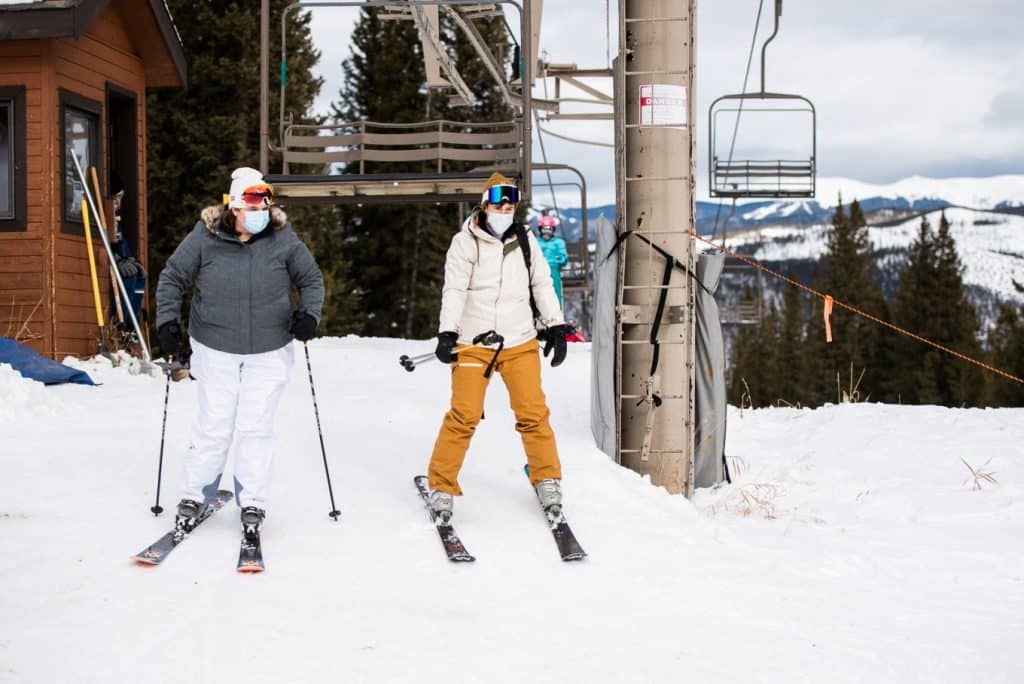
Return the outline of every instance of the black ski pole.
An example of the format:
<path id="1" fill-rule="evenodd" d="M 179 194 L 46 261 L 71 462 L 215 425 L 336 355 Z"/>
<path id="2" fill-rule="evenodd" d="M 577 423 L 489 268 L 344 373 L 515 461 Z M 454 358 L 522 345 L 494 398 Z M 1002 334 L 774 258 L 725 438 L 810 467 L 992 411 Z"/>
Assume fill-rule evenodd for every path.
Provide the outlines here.
<path id="1" fill-rule="evenodd" d="M 163 412 L 163 418 L 159 454 L 158 475 L 155 504 L 150 510 L 156 516 L 160 515 L 164 510 L 159 504 L 162 476 L 162 466 L 164 450 L 165 436 L 168 406 L 169 390 L 171 379 L 171 371 L 169 367 L 164 369 L 167 377 L 165 387 L 165 398 Z"/>
<path id="2" fill-rule="evenodd" d="M 304 349 L 310 386 L 319 438 L 325 470 L 326 478 L 331 504 L 331 511 L 328 515 L 336 522 L 341 513 L 335 506 L 331 481 L 323 438 L 312 372 L 308 347 L 308 343 L 304 342 Z"/>

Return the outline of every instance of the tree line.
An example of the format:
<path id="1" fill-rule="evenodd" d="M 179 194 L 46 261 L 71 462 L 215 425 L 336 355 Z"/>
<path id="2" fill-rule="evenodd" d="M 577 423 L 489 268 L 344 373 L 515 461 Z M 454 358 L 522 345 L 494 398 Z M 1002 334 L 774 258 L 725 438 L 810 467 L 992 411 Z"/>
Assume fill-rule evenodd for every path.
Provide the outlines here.
<path id="1" fill-rule="evenodd" d="M 741 328 L 732 347 L 729 372 L 729 400 L 736 405 L 763 406 L 775 405 L 816 406 L 828 402 L 859 401 L 956 406 L 1024 405 L 1023 386 L 835 305 L 830 317 L 833 342 L 826 341 L 822 299 L 787 284 L 779 304 L 771 303 L 759 324 Z M 923 216 L 915 239 L 909 247 L 893 295 L 887 299 L 882 290 L 863 211 L 856 200 L 846 209 L 840 199 L 828 234 L 826 252 L 813 272 L 811 286 L 878 318 L 972 358 L 980 359 L 1019 377 L 1024 377 L 1024 307 L 1003 304 L 995 325 L 986 334 L 964 288 L 962 264 L 944 211 L 935 227 Z"/>

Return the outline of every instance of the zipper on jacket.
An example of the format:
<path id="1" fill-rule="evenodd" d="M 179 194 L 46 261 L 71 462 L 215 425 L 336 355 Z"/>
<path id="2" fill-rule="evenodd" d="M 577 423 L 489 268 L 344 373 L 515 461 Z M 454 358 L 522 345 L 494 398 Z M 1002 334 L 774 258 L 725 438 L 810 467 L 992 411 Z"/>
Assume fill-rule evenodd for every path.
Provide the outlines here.
<path id="1" fill-rule="evenodd" d="M 248 353 L 254 353 L 253 346 L 253 325 L 254 321 L 253 312 L 253 259 L 252 250 L 245 245 L 249 260 L 249 285 L 248 289 L 249 295 L 249 342 Z"/>

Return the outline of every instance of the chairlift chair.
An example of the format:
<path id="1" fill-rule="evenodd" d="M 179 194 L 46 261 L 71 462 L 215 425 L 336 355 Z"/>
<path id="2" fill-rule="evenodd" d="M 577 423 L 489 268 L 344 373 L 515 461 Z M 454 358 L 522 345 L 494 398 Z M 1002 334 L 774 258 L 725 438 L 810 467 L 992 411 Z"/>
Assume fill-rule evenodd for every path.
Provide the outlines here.
<path id="1" fill-rule="evenodd" d="M 709 191 L 712 198 L 809 198 L 815 196 L 816 162 L 816 113 L 813 103 L 803 95 L 769 92 L 765 89 L 765 57 L 767 47 L 778 32 L 782 0 L 775 0 L 775 30 L 762 46 L 761 59 L 761 88 L 759 92 L 730 94 L 721 96 L 714 101 L 709 110 Z M 734 158 L 732 144 L 724 159 L 716 146 L 720 119 L 724 117 L 732 124 L 732 115 L 736 116 L 732 143 L 742 114 L 753 115 L 771 115 L 795 122 L 798 117 L 809 117 L 810 141 L 810 154 L 792 154 L 790 158 L 768 159 Z"/>

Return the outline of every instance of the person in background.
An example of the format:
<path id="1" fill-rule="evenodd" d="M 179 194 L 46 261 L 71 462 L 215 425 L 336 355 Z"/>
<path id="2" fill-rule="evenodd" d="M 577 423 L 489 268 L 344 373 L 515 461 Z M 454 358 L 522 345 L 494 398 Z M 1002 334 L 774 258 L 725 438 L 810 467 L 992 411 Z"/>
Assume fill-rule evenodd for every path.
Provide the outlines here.
<path id="1" fill-rule="evenodd" d="M 117 293 L 112 291 L 111 311 L 120 311 L 119 322 L 120 332 L 131 342 L 137 343 L 131 320 L 125 309 L 130 306 L 138 321 L 143 322 L 142 305 L 144 301 L 147 278 L 145 267 L 134 255 L 128 241 L 123 235 L 122 212 L 126 191 L 123 181 L 116 171 L 110 173 L 109 191 L 113 201 L 114 215 L 114 235 L 111 246 L 114 253 L 116 267 L 127 290 L 117 299 Z"/>
<path id="2" fill-rule="evenodd" d="M 530 478 L 545 509 L 561 505 L 561 467 L 541 381 L 540 347 L 530 300 L 534 298 L 541 322 L 546 328 L 544 356 L 552 354 L 551 366 L 560 366 L 566 355 L 565 323 L 548 268 L 539 260 L 539 245 L 528 229 L 515 222 L 515 209 L 519 199 L 518 189 L 511 180 L 495 172 L 488 181 L 480 203 L 453 238 L 446 256 L 436 358 L 451 365 L 451 407 L 444 417 L 428 467 L 429 502 L 437 520 L 447 523 L 453 512 L 453 496 L 463 494 L 457 479 L 472 437 L 482 417 L 485 395 L 492 370 L 499 372 L 507 388 L 528 463 Z M 497 349 L 473 344 L 474 339 L 490 331 L 505 338 Z M 526 264 L 523 249 L 530 250 L 530 269 Z"/>
<path id="3" fill-rule="evenodd" d="M 274 192 L 256 169 L 241 167 L 233 172 L 226 204 L 204 208 L 198 222 L 168 260 L 158 280 L 156 320 L 161 347 L 177 359 L 185 353 L 180 315 L 184 293 L 194 283 L 188 332 L 191 344 L 191 374 L 197 380 L 198 410 L 185 457 L 176 526 L 190 532 L 207 503 L 217 492 L 230 447 L 235 442 L 234 488 L 246 537 L 259 532 L 270 495 L 275 412 L 293 365 L 293 338 L 305 342 L 313 338 L 321 315 L 324 289 L 321 272 L 310 252 L 291 227 L 284 212 L 274 206 Z M 298 291 L 298 308 L 293 311 L 290 295 L 293 285 Z"/>
<path id="4" fill-rule="evenodd" d="M 561 269 L 568 261 L 568 257 L 565 240 L 555 236 L 557 221 L 553 216 L 543 215 L 538 220 L 538 231 L 540 236 L 539 245 L 544 257 L 550 268 L 551 277 L 558 301 L 560 306 L 564 306 L 561 274 Z"/>

